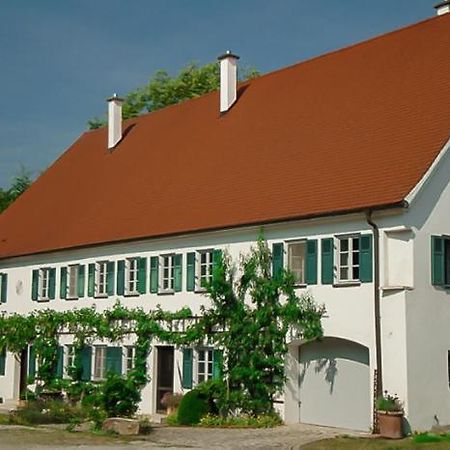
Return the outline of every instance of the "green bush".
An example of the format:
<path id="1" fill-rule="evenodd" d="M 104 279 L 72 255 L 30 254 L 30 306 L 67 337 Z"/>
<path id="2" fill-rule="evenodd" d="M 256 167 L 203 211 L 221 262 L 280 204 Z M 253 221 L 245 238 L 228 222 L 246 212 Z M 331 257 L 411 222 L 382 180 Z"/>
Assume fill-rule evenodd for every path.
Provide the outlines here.
<path id="1" fill-rule="evenodd" d="M 178 413 L 176 412 L 169 414 L 166 418 L 165 422 L 167 425 L 174 426 L 179 425 L 178 418 Z"/>
<path id="2" fill-rule="evenodd" d="M 177 412 L 178 423 L 181 425 L 194 425 L 199 423 L 202 417 L 210 412 L 210 405 L 208 397 L 202 392 L 196 389 L 191 390 L 191 391 L 184 395 Z"/>
<path id="3" fill-rule="evenodd" d="M 39 400 L 35 401 L 29 401 L 25 406 L 18 408 L 15 412 L 10 414 L 9 421 L 13 424 L 24 425 L 47 424 L 55 424 L 68 423 L 77 419 L 82 419 L 86 416 L 80 407 L 74 406 L 59 400 Z"/>
<path id="4" fill-rule="evenodd" d="M 140 392 L 131 381 L 115 374 L 109 374 L 106 379 L 101 388 L 101 397 L 102 406 L 109 417 L 130 417 L 136 413 L 140 399 Z"/>
<path id="5" fill-rule="evenodd" d="M 421 443 L 425 443 L 446 442 L 450 442 L 450 434 L 439 434 L 424 432 L 426 433 L 419 433 L 414 435 L 412 439 L 414 443 L 420 444 Z"/>
<path id="6" fill-rule="evenodd" d="M 281 418 L 276 414 L 263 414 L 256 417 L 245 415 L 234 417 L 224 417 L 210 414 L 206 414 L 200 421 L 199 425 L 205 427 L 218 427 L 251 428 L 271 428 L 282 424 Z"/>

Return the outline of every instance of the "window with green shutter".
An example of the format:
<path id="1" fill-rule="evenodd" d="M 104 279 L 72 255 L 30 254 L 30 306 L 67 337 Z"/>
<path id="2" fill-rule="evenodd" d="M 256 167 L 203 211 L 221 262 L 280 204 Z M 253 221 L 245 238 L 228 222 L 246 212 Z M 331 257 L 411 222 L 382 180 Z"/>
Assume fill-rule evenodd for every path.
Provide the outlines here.
<path id="1" fill-rule="evenodd" d="M 195 264 L 196 256 L 195 252 L 191 252 L 187 254 L 186 261 L 186 287 L 187 291 L 194 291 L 195 289 Z"/>
<path id="2" fill-rule="evenodd" d="M 66 299 L 67 295 L 67 267 L 61 267 L 60 272 L 60 298 L 62 299 Z"/>
<path id="3" fill-rule="evenodd" d="M 36 371 L 36 354 L 33 346 L 31 345 L 28 350 L 28 376 L 34 378 Z"/>
<path id="4" fill-rule="evenodd" d="M 96 285 L 95 281 L 96 271 L 96 264 L 92 263 L 91 262 L 88 266 L 88 281 L 87 285 L 88 285 L 87 289 L 87 293 L 88 297 L 94 297 L 96 294 L 95 289 Z"/>
<path id="5" fill-rule="evenodd" d="M 434 286 L 450 286 L 450 237 L 444 236 L 431 236 L 431 281 Z"/>
<path id="6" fill-rule="evenodd" d="M 175 292 L 179 292 L 182 291 L 182 254 L 177 254 L 175 255 L 174 256 L 174 288 Z"/>
<path id="7" fill-rule="evenodd" d="M 6 273 L 2 273 L 1 275 L 0 273 L 0 303 L 6 303 L 7 301 L 7 288 L 8 276 Z"/>
<path id="8" fill-rule="evenodd" d="M 0 352 L 0 376 L 4 376 L 6 372 L 6 350 L 2 350 L 4 351 Z"/>
<path id="9" fill-rule="evenodd" d="M 81 359 L 81 366 L 82 370 L 81 379 L 84 381 L 89 381 L 91 380 L 92 356 L 92 347 L 88 346 L 84 346 L 79 355 L 75 355 Z"/>
<path id="10" fill-rule="evenodd" d="M 78 292 L 78 297 L 82 299 L 85 295 L 85 265 L 79 265 L 78 272 L 78 286 L 77 284 Z"/>
<path id="11" fill-rule="evenodd" d="M 49 271 L 49 291 L 48 296 L 50 300 L 51 300 L 55 299 L 56 291 L 56 269 L 54 268 L 50 268 Z"/>
<path id="12" fill-rule="evenodd" d="M 372 234 L 364 234 L 359 237 L 359 245 L 360 251 L 359 260 L 360 268 L 359 273 L 359 277 L 360 281 L 364 283 L 373 281 L 373 265 Z"/>
<path id="13" fill-rule="evenodd" d="M 192 348 L 183 348 L 183 365 L 182 384 L 183 389 L 192 389 L 193 383 L 193 352 Z"/>
<path id="14" fill-rule="evenodd" d="M 283 270 L 284 248 L 284 247 L 283 243 L 274 243 L 272 247 L 272 276 L 275 278 L 281 276 Z"/>
<path id="15" fill-rule="evenodd" d="M 142 257 L 138 259 L 138 291 L 141 295 L 146 293 L 147 279 L 147 259 L 148 258 Z"/>
<path id="16" fill-rule="evenodd" d="M 150 292 L 153 293 L 157 293 L 159 289 L 159 258 L 156 256 L 152 256 L 150 259 Z"/>
<path id="17" fill-rule="evenodd" d="M 63 376 L 64 362 L 64 349 L 62 346 L 58 346 L 57 351 L 56 363 L 55 374 L 56 378 L 62 378 Z"/>
<path id="18" fill-rule="evenodd" d="M 123 358 L 122 347 L 106 347 L 106 373 L 113 373 L 118 375 L 122 375 L 122 360 Z"/>
<path id="19" fill-rule="evenodd" d="M 114 282 L 115 262 L 111 261 L 107 263 L 107 270 L 106 287 L 107 295 L 110 296 L 114 295 Z"/>
<path id="20" fill-rule="evenodd" d="M 309 240 L 308 238 L 307 243 L 306 268 L 306 283 L 311 285 L 317 284 L 317 274 L 318 254 L 317 247 L 319 242 L 315 239 Z"/>
<path id="21" fill-rule="evenodd" d="M 333 238 L 325 238 L 321 240 L 321 281 L 323 285 L 333 284 L 334 280 L 334 242 Z"/>
<path id="22" fill-rule="evenodd" d="M 32 288 L 31 297 L 33 301 L 37 301 L 38 300 L 39 292 L 39 271 L 38 269 L 34 269 L 32 272 Z"/>
<path id="23" fill-rule="evenodd" d="M 217 349 L 213 350 L 213 379 L 222 379 L 223 369 L 223 352 L 220 350 L 215 350 Z"/>
<path id="24" fill-rule="evenodd" d="M 117 262 L 117 295 L 124 295 L 125 289 L 125 260 L 121 260 Z"/>

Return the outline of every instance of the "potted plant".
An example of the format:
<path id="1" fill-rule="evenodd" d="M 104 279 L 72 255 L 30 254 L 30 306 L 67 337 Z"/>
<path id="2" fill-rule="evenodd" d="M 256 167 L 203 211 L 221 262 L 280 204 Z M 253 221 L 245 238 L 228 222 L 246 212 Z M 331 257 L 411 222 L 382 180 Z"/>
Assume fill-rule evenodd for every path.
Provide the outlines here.
<path id="1" fill-rule="evenodd" d="M 176 411 L 176 410 L 180 404 L 181 400 L 183 396 L 181 393 L 174 393 L 169 392 L 165 393 L 161 400 L 161 404 L 166 408 L 167 414 L 171 414 Z"/>
<path id="2" fill-rule="evenodd" d="M 404 437 L 403 432 L 402 425 L 404 413 L 403 406 L 397 395 L 391 395 L 385 390 L 384 395 L 379 396 L 376 403 L 377 411 L 377 415 L 380 435 L 385 438 L 398 439 Z"/>

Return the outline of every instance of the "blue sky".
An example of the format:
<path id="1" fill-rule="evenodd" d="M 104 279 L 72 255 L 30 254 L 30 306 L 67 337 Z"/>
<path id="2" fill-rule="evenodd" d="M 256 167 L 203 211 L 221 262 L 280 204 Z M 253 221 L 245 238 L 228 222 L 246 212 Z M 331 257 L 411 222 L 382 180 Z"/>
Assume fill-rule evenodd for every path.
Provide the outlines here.
<path id="1" fill-rule="evenodd" d="M 434 16 L 433 0 L 425 0 L 189 0 L 0 0 L 0 84 L 2 88 L 0 114 L 0 186 L 6 187 L 22 165 L 36 176 L 47 167 L 83 132 L 90 117 L 102 115 L 106 109 L 105 99 L 114 92 L 123 94 L 147 82 L 153 72 L 162 68 L 174 73 L 189 62 L 207 63 L 229 48 L 241 56 L 240 64 L 255 66 L 264 73 L 371 37 Z"/>

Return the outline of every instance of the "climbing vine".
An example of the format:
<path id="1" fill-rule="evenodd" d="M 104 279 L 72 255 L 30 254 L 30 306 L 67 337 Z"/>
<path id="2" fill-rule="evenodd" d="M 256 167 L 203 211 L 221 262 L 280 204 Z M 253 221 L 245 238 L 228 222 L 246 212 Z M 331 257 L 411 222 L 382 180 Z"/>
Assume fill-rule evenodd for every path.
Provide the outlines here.
<path id="1" fill-rule="evenodd" d="M 149 312 L 141 308 L 127 308 L 119 302 L 103 312 L 96 311 L 95 307 L 70 310 L 61 312 L 48 309 L 35 311 L 26 316 L 16 314 L 0 316 L 0 352 L 7 349 L 18 357 L 28 345 L 32 345 L 38 361 L 38 369 L 35 376 L 36 388 L 42 390 L 55 385 L 58 345 L 58 335 L 71 334 L 75 353 L 73 367 L 67 368 L 73 385 L 83 391 L 81 355 L 84 347 L 95 340 L 121 342 L 126 336 L 133 336 L 135 344 L 135 367 L 126 377 L 139 393 L 148 381 L 147 361 L 153 339 L 174 345 L 185 346 L 212 344 L 224 350 L 223 372 L 226 385 L 226 397 L 221 399 L 226 411 L 237 409 L 255 414 L 272 409 L 274 397 L 281 392 L 284 382 L 284 360 L 287 350 L 286 335 L 293 326 L 301 330 L 301 338 L 310 340 L 322 335 L 321 319 L 325 309 L 316 305 L 308 293 L 297 297 L 293 276 L 286 270 L 272 277 L 271 268 L 272 256 L 264 239 L 260 237 L 257 245 L 248 255 L 242 256 L 239 271 L 234 266 L 228 254 L 223 254 L 215 263 L 212 281 L 206 285 L 206 294 L 211 300 L 209 307 L 203 307 L 200 317 L 194 317 L 189 307 L 175 312 L 164 311 L 159 307 Z"/>

